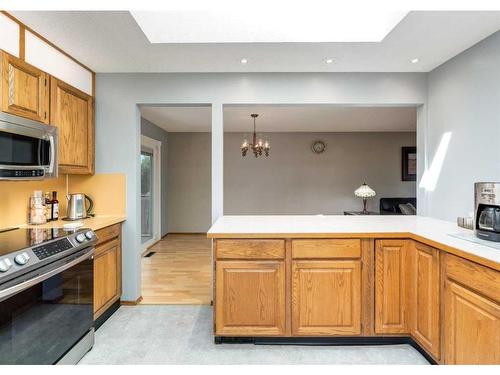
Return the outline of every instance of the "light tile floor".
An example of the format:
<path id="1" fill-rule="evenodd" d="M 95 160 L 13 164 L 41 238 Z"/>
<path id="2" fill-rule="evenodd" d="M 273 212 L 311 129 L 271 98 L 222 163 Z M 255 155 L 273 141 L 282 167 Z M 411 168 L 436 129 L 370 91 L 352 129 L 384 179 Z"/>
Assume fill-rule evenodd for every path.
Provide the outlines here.
<path id="1" fill-rule="evenodd" d="M 140 305 L 135 307 L 123 306 L 96 331 L 96 343 L 93 349 L 81 360 L 79 364 L 428 364 L 424 357 L 409 345 L 371 346 L 311 346 L 228 344 L 214 345 L 212 334 L 212 310 L 210 306 L 166 305 Z"/>

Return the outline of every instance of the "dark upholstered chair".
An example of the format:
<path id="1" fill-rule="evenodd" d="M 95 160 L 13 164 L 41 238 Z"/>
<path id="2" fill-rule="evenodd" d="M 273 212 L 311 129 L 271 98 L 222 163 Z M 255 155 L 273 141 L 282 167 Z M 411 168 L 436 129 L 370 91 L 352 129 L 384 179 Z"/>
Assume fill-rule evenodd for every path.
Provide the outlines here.
<path id="1" fill-rule="evenodd" d="M 411 203 L 416 208 L 416 198 L 380 198 L 380 215 L 403 215 L 398 205 L 402 204 Z"/>

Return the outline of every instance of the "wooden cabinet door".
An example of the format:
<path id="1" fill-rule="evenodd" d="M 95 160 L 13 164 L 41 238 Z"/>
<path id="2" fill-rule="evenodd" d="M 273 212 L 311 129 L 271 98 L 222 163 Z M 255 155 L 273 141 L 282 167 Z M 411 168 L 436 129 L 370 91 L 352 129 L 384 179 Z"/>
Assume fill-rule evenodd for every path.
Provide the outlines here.
<path id="1" fill-rule="evenodd" d="M 96 254 L 94 260 L 94 320 L 121 296 L 121 251 L 119 237 L 96 247 Z"/>
<path id="2" fill-rule="evenodd" d="M 94 174 L 94 120 L 93 101 L 92 97 L 51 76 L 51 123 L 59 128 L 58 150 L 59 164 L 59 172 L 70 174 Z"/>
<path id="3" fill-rule="evenodd" d="M 1 110 L 9 113 L 45 123 L 49 123 L 49 83 L 47 74 L 17 58 L 4 52 L 0 52 L 1 56 L 1 82 L 0 86 L 1 106 Z"/>
<path id="4" fill-rule="evenodd" d="M 216 268 L 216 326 L 215 335 L 246 336 L 277 336 L 285 334 L 285 268 L 284 261 L 216 261 Z"/>
<path id="5" fill-rule="evenodd" d="M 359 335 L 361 331 L 361 260 L 302 260 L 292 262 L 292 334 L 310 336 L 333 335 Z"/>
<path id="6" fill-rule="evenodd" d="M 500 272 L 460 258 L 452 255 L 447 254 L 441 257 L 445 280 L 444 289 L 443 339 L 444 343 L 442 356 L 445 364 L 500 364 Z"/>
<path id="7" fill-rule="evenodd" d="M 439 295 L 440 287 L 439 251 L 423 244 L 414 241 L 411 250 L 411 277 L 410 292 L 411 296 L 410 307 L 410 318 L 411 333 L 414 339 L 425 349 L 432 354 L 435 358 L 439 359 L 440 351 L 440 299 Z"/>
<path id="8" fill-rule="evenodd" d="M 500 304 L 482 296 L 478 293 L 447 279 L 445 286 L 445 311 L 444 318 L 445 364 L 500 364 Z"/>
<path id="9" fill-rule="evenodd" d="M 409 274 L 407 265 L 408 251 L 408 240 L 377 240 L 375 254 L 375 332 L 378 334 L 403 334 L 409 332 L 407 325 L 408 317 L 408 289 L 407 287 Z"/>

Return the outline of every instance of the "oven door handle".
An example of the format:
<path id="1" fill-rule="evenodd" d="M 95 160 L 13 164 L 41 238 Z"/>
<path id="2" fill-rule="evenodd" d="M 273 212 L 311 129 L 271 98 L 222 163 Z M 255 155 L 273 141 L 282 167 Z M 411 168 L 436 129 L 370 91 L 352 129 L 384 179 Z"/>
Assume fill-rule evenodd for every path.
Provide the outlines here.
<path id="1" fill-rule="evenodd" d="M 57 268 L 40 275 L 28 280 L 21 283 L 0 291 L 0 302 L 39 283 L 48 279 L 88 259 L 93 257 L 95 253 L 95 249 L 93 247 L 90 251 L 79 257 Z"/>

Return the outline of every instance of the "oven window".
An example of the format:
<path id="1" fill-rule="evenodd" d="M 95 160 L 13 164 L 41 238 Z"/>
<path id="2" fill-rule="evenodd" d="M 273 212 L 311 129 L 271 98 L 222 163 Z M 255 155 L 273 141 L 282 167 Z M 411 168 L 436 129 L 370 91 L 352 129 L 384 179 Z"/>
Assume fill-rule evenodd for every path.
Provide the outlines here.
<path id="1" fill-rule="evenodd" d="M 7 165 L 40 166 L 44 166 L 50 164 L 49 158 L 50 146 L 50 142 L 46 140 L 4 132 L 0 132 L 0 164 Z"/>
<path id="2" fill-rule="evenodd" d="M 9 298 L 0 302 L 0 364 L 55 364 L 93 325 L 93 260 L 87 260 L 75 266 Z"/>

